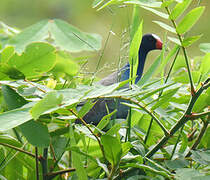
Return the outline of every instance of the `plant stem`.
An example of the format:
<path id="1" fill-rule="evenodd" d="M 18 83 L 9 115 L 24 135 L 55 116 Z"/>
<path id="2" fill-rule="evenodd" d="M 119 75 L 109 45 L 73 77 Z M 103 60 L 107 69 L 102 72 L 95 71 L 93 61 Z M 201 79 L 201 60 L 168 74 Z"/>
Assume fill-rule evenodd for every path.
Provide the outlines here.
<path id="1" fill-rule="evenodd" d="M 194 143 L 191 147 L 189 152 L 188 153 L 185 157 L 187 157 L 191 156 L 192 152 L 191 154 L 191 150 L 195 150 L 199 144 L 203 136 L 207 129 L 209 123 L 210 117 L 210 116 L 209 114 L 207 118 L 209 119 L 207 121 L 203 121 L 203 125 L 199 134 Z"/>
<path id="2" fill-rule="evenodd" d="M 186 64 L 188 72 L 188 74 L 190 82 L 191 90 L 191 94 L 193 95 L 195 94 L 195 90 L 194 88 L 192 76 L 191 72 L 188 58 L 186 50 L 184 46 L 182 44 L 181 47 L 182 48 L 185 59 Z M 177 32 L 176 33 L 178 38 L 181 44 L 183 43 L 183 40 L 181 35 Z M 177 29 L 177 26 L 175 21 L 171 19 L 171 21 L 175 29 Z M 166 10 L 169 16 L 169 18 L 171 13 L 168 7 L 165 7 Z M 161 1 L 164 2 L 164 0 Z"/>
<path id="3" fill-rule="evenodd" d="M 47 177 L 48 169 L 48 148 L 44 148 L 43 153 L 43 157 L 40 158 L 40 160 L 42 167 L 43 180 L 48 180 L 48 175 Z"/>
<path id="4" fill-rule="evenodd" d="M 104 158 L 105 159 L 106 159 L 105 156 L 104 150 L 99 138 L 98 137 L 92 130 L 86 122 L 80 117 L 79 116 L 78 114 L 71 109 L 68 110 L 74 115 L 82 122 L 84 126 L 88 128 L 88 129 L 91 133 L 96 139 L 98 142 L 100 148 L 103 156 Z"/>
<path id="5" fill-rule="evenodd" d="M 155 154 L 169 139 L 172 136 L 190 119 L 191 112 L 194 105 L 197 100 L 204 90 L 206 90 L 209 86 L 210 88 L 210 78 L 208 78 L 196 93 L 192 96 L 188 106 L 185 112 L 178 122 L 173 126 L 169 132 L 169 135 L 165 135 L 156 146 L 153 147 L 146 155 L 147 158 L 149 158 Z"/>
<path id="6" fill-rule="evenodd" d="M 35 152 L 36 166 L 36 180 L 39 180 L 39 162 L 38 153 L 38 149 L 39 148 L 35 147 Z"/>
<path id="7" fill-rule="evenodd" d="M 70 169 L 61 170 L 53 172 L 49 172 L 47 175 L 48 179 L 53 179 L 55 176 L 70 172 L 73 172 L 77 170 L 74 168 L 68 168 Z"/>
<path id="8" fill-rule="evenodd" d="M 28 155 L 34 158 L 35 158 L 35 155 L 33 153 L 26 151 L 22 149 L 9 144 L 3 143 L 0 142 L 0 145 L 2 145 L 10 148 L 23 153 Z"/>

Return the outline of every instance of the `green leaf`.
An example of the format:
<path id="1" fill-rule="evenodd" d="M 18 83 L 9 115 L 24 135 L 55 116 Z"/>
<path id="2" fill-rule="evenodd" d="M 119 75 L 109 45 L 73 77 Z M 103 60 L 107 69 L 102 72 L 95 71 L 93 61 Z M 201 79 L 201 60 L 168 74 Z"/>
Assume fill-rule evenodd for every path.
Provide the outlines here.
<path id="1" fill-rule="evenodd" d="M 196 180 L 197 177 L 198 179 L 199 180 L 202 176 L 206 175 L 204 173 L 200 173 L 198 170 L 189 168 L 181 168 L 176 170 L 175 178 L 181 180 L 194 180 L 192 179 Z"/>
<path id="2" fill-rule="evenodd" d="M 76 172 L 79 180 L 86 180 L 88 179 L 87 174 L 83 166 L 82 160 L 80 154 L 76 153 L 78 152 L 72 151 L 71 150 L 71 154 L 73 166 L 74 167 L 76 168 Z M 70 136 L 70 140 L 71 144 L 70 142 L 71 147 L 75 147 L 76 145 L 76 141 L 74 135 L 74 131 L 72 127 L 73 126 L 70 126 L 69 131 Z"/>
<path id="3" fill-rule="evenodd" d="M 182 43 L 182 46 L 187 47 L 191 45 L 202 37 L 202 35 L 198 35 L 196 36 L 192 36 L 184 39 Z"/>
<path id="4" fill-rule="evenodd" d="M 143 0 L 127 0 L 123 3 L 126 4 L 133 4 L 142 6 L 153 7 L 160 8 L 161 6 L 161 2 L 157 2 L 156 0 L 149 0 L 151 1 Z"/>
<path id="5" fill-rule="evenodd" d="M 177 4 L 173 9 L 170 15 L 170 19 L 173 20 L 174 20 L 178 17 L 185 11 L 192 1 L 193 0 L 183 0 L 183 2 L 179 3 L 177 3 Z"/>
<path id="6" fill-rule="evenodd" d="M 109 162 L 114 166 L 118 165 L 118 164 L 120 160 L 120 158 L 122 154 L 122 150 L 120 141 L 115 137 L 108 135 L 104 135 L 102 136 L 101 137 L 101 142 L 104 148 L 105 154 L 106 157 Z"/>
<path id="7" fill-rule="evenodd" d="M 160 21 L 152 21 L 157 24 L 164 29 L 170 32 L 175 33 L 176 33 L 176 30 L 172 27 Z"/>
<path id="8" fill-rule="evenodd" d="M 203 75 L 210 73 L 210 53 L 207 53 L 204 57 L 201 62 L 200 71 Z"/>
<path id="9" fill-rule="evenodd" d="M 189 163 L 187 160 L 183 159 L 176 159 L 174 160 L 166 160 L 165 163 L 167 167 L 173 170 L 181 168 L 186 167 L 190 164 Z"/>
<path id="10" fill-rule="evenodd" d="M 21 96 L 13 89 L 9 86 L 5 85 L 2 85 L 2 91 L 3 97 L 8 108 L 10 110 L 14 109 L 19 108 L 28 103 L 28 101 L 26 100 Z"/>
<path id="11" fill-rule="evenodd" d="M 181 43 L 179 39 L 172 37 L 168 37 L 169 40 L 180 46 L 181 46 Z"/>
<path id="12" fill-rule="evenodd" d="M 137 71 L 138 65 L 138 55 L 140 44 L 141 44 L 142 36 L 143 21 L 142 20 L 138 27 L 137 31 L 135 33 L 133 38 L 131 42 L 129 56 L 129 62 L 131 66 L 129 67 L 131 68 L 130 72 L 130 76 L 131 78 L 135 77 Z M 135 79 L 134 78 L 133 83 L 135 83 Z"/>
<path id="13" fill-rule="evenodd" d="M 99 8 L 96 10 L 98 11 L 110 5 L 112 5 L 121 4 L 125 1 L 127 0 L 109 0 L 109 1 L 105 3 Z"/>
<path id="14" fill-rule="evenodd" d="M 40 147 L 44 148 L 49 146 L 50 142 L 50 137 L 47 126 L 44 125 L 39 122 L 37 122 L 33 120 L 31 120 L 19 126 L 20 129 L 23 135 L 25 136 L 29 143 L 33 145 L 33 146 Z"/>
<path id="15" fill-rule="evenodd" d="M 210 43 L 201 43 L 199 46 L 200 50 L 205 53 L 210 53 Z"/>
<path id="16" fill-rule="evenodd" d="M 179 34 L 183 34 L 187 32 L 198 20 L 204 11 L 205 7 L 198 7 L 196 8 L 195 8 L 188 13 L 181 21 L 178 25 L 176 29 L 176 30 Z"/>
<path id="17" fill-rule="evenodd" d="M 5 112 L 5 113 L 0 114 L 0 122 L 1 126 L 0 127 L 0 131 L 5 131 L 11 129 L 20 125 L 32 119 L 32 118 L 29 112 L 30 108 L 19 108 L 21 109 L 17 109 Z"/>
<path id="18" fill-rule="evenodd" d="M 92 8 L 95 8 L 101 4 L 104 0 L 94 0 L 92 4 Z"/>
<path id="19" fill-rule="evenodd" d="M 38 41 L 43 41 L 48 35 L 48 20 L 43 20 L 27 28 L 20 33 L 13 37 L 8 43 L 15 46 L 15 50 L 19 53 L 22 53 L 27 45 L 33 42 Z"/>
<path id="20" fill-rule="evenodd" d="M 154 110 L 164 104 L 168 102 L 169 102 L 173 95 L 177 94 L 175 93 L 179 90 L 179 86 L 178 88 L 172 89 L 165 92 L 164 93 L 154 106 L 152 106 L 151 110 Z"/>
<path id="21" fill-rule="evenodd" d="M 4 48 L 2 52 L 1 51 L 0 59 L 0 63 L 7 63 L 8 61 L 12 56 L 13 54 L 14 56 L 15 50 L 14 52 L 14 47 L 10 46 L 9 46 L 5 48 Z"/>
<path id="22" fill-rule="evenodd" d="M 148 7 L 142 6 L 142 8 L 152 12 L 153 13 L 165 19 L 168 19 L 169 17 L 169 15 L 160 11 L 157 11 L 156 9 Z"/>
<path id="23" fill-rule="evenodd" d="M 21 72 L 28 78 L 32 78 L 37 76 L 41 76 L 43 73 L 48 71 L 54 67 L 56 60 L 55 52 L 55 48 L 49 44 L 45 43 L 33 43 L 29 45 L 26 48 L 25 52 L 20 56 L 16 54 L 9 59 L 8 64 L 10 66 L 15 68 Z"/>
<path id="24" fill-rule="evenodd" d="M 193 151 L 192 149 L 191 153 L 192 151 L 192 159 L 198 163 L 204 165 L 209 165 L 210 163 L 210 150 L 202 151 Z"/>
<path id="25" fill-rule="evenodd" d="M 77 63 L 75 62 L 69 57 L 65 55 L 61 54 L 61 52 L 57 53 L 55 66 L 53 68 L 51 71 L 55 76 L 59 75 L 60 73 L 64 73 L 71 76 L 75 76 L 78 72 L 79 71 L 79 67 Z"/>
<path id="26" fill-rule="evenodd" d="M 60 47 L 62 50 L 66 50 L 72 52 L 78 52 L 86 50 L 87 51 L 98 51 L 101 47 L 101 36 L 100 36 L 96 34 L 85 33 L 80 31 L 80 30 L 64 21 L 57 19 L 50 21 L 50 23 L 49 28 L 53 39 L 55 40 L 56 45 Z"/>
<path id="27" fill-rule="evenodd" d="M 2 74 L 1 76 L 0 74 L 0 79 L 3 80 L 8 80 L 8 78 L 16 80 L 23 79 L 25 79 L 25 75 L 16 68 L 14 67 L 12 67 L 5 63 L 1 63 L 0 66 L 0 71 Z"/>
<path id="28" fill-rule="evenodd" d="M 61 160 L 60 159 L 65 151 L 66 149 L 66 148 L 68 141 L 66 137 L 55 136 L 57 137 L 53 137 L 52 140 L 52 145 L 54 150 L 55 156 L 57 160 Z"/>
<path id="29" fill-rule="evenodd" d="M 5 134 L 0 134 L 0 143 L 5 143 L 13 146 L 20 147 L 23 145 L 17 140 L 13 137 L 9 135 Z"/>
<path id="30" fill-rule="evenodd" d="M 45 113 L 49 110 L 54 108 L 60 105 L 62 101 L 63 98 L 62 95 L 57 96 L 59 95 L 54 91 L 50 92 L 41 100 L 32 107 L 31 112 L 32 117 L 36 120 L 37 119 L 38 119 L 41 114 Z"/>

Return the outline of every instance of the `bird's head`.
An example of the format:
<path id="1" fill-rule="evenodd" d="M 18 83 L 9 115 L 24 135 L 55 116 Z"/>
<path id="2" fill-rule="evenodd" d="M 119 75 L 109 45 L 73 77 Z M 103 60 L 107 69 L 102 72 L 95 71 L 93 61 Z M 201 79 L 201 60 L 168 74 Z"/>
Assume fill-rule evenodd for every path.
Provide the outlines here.
<path id="1" fill-rule="evenodd" d="M 146 34 L 142 37 L 141 46 L 140 44 L 140 49 L 144 50 L 144 52 L 148 52 L 147 53 L 152 50 L 160 49 L 161 51 L 162 47 L 162 43 L 163 44 L 159 37 L 157 35 L 153 34 Z"/>

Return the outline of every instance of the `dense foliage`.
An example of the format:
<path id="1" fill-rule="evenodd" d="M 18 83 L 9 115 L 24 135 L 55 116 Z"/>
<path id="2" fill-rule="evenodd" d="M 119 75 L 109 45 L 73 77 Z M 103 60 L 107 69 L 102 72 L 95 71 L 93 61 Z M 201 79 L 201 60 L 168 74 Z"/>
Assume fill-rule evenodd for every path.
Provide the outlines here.
<path id="1" fill-rule="evenodd" d="M 187 48 L 199 39 L 202 35 L 188 36 L 187 34 L 192 26 L 198 21 L 205 8 L 201 6 L 194 7 L 189 6 L 193 0 L 135 0 L 131 1 L 125 0 L 95 0 L 92 7 L 98 10 L 123 5 L 133 7 L 133 15 L 131 27 L 128 27 L 130 34 L 129 62 L 133 65 L 134 72 L 137 67 L 138 49 L 142 35 L 143 21 L 138 18 L 141 7 L 161 17 L 163 21 L 153 20 L 167 33 L 163 33 L 165 45 L 161 53 L 136 85 L 131 85 L 135 78 L 133 73 L 129 80 L 104 87 L 95 83 L 96 77 L 103 54 L 103 47 L 94 73 L 86 73 L 84 68 L 87 63 L 86 56 L 74 57 L 72 53 L 84 51 L 91 51 L 95 53 L 101 49 L 101 39 L 99 35 L 82 32 L 77 28 L 59 19 L 41 21 L 21 31 L 10 27 L 1 21 L 0 28 L 0 42 L 1 46 L 0 59 L 0 80 L 1 85 L 0 102 L 0 179 L 14 180 L 21 179 L 110 179 L 210 179 L 210 112 L 209 108 L 210 96 L 210 82 L 209 78 L 210 68 L 210 43 L 201 43 L 199 49 L 206 54 L 200 57 L 191 57 L 187 52 Z M 116 111 L 111 112 L 101 120 L 97 126 L 85 123 L 83 117 L 93 106 L 96 100 L 103 98 L 125 99 L 125 104 L 131 108 L 127 119 L 110 119 L 115 116 Z M 125 89 L 120 88 L 130 82 L 130 89 Z M 85 104 L 79 110 L 77 106 L 81 102 Z M 74 120 L 79 120 L 82 124 L 75 124 Z"/>

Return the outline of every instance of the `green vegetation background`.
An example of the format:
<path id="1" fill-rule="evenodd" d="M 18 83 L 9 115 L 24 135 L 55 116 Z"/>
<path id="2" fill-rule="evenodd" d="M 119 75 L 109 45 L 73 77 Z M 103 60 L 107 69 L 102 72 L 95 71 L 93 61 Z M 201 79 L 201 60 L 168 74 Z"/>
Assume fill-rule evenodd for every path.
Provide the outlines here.
<path id="1" fill-rule="evenodd" d="M 103 46 L 110 30 L 116 34 L 111 35 L 104 53 L 104 56 L 101 64 L 102 70 L 98 75 L 102 77 L 109 73 L 113 70 L 113 67 L 117 67 L 120 51 L 120 45 L 122 40 L 121 36 L 123 31 L 128 27 L 132 11 L 130 7 L 115 8 L 113 7 L 111 12 L 108 8 L 106 8 L 98 12 L 91 7 L 93 0 L 3 0 L 0 4 L 0 21 L 2 21 L 10 26 L 22 29 L 35 23 L 43 19 L 50 18 L 59 18 L 67 21 L 71 24 L 86 32 L 97 33 L 103 37 Z M 206 6 L 206 10 L 197 25 L 192 28 L 189 35 L 194 35 L 203 34 L 202 38 L 191 46 L 188 50 L 189 55 L 191 58 L 200 54 L 198 46 L 200 42 L 210 42 L 210 20 L 209 22 L 210 15 L 210 11 L 208 11 L 208 7 L 210 7 L 208 0 L 202 0 L 200 4 Z M 165 32 L 157 25 L 151 22 L 155 20 L 161 19 L 160 18 L 145 10 L 141 9 L 141 15 L 144 19 L 144 27 L 143 32 L 146 33 L 150 32 L 159 35 L 163 39 Z M 95 65 L 99 54 L 93 53 L 89 55 L 88 71 L 95 70 Z M 149 55 L 149 60 L 146 65 L 151 64 L 151 60 L 160 52 L 156 52 Z M 196 6 L 199 0 L 194 0 L 191 6 Z M 87 55 L 86 51 L 83 55 Z M 103 67 L 106 63 L 106 68 Z M 125 61 L 127 61 L 125 57 Z"/>

